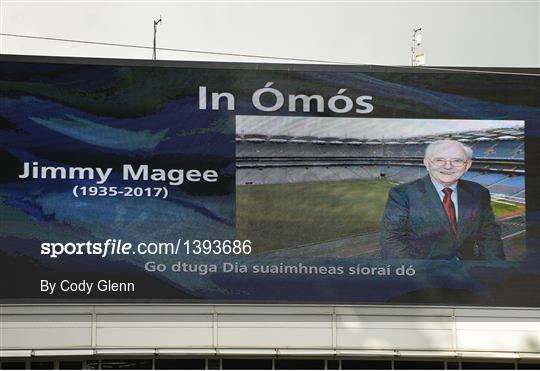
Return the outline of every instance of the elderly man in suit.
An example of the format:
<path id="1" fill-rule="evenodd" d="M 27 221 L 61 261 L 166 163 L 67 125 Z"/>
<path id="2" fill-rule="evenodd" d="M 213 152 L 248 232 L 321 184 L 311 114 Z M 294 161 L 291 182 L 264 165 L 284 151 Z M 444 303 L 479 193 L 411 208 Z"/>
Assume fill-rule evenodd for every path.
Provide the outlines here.
<path id="1" fill-rule="evenodd" d="M 500 228 L 495 221 L 490 202 L 490 193 L 486 188 L 477 183 L 460 179 L 470 169 L 473 152 L 471 148 L 455 140 L 441 140 L 432 143 L 426 148 L 424 162 L 429 174 L 421 179 L 394 187 L 390 190 L 381 223 L 381 247 L 383 257 L 390 258 L 475 260 L 504 260 L 504 254 Z"/>

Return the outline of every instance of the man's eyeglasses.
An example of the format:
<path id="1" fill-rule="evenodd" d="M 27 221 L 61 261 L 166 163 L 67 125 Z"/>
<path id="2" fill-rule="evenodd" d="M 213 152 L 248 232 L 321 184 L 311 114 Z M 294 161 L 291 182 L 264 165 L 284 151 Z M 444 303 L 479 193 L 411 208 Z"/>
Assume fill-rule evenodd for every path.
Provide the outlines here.
<path id="1" fill-rule="evenodd" d="M 430 159 L 430 160 L 436 167 L 442 167 L 446 166 L 447 163 L 450 163 L 451 166 L 454 167 L 458 168 L 463 167 L 467 164 L 468 160 L 458 159 L 450 159 L 438 158 Z"/>

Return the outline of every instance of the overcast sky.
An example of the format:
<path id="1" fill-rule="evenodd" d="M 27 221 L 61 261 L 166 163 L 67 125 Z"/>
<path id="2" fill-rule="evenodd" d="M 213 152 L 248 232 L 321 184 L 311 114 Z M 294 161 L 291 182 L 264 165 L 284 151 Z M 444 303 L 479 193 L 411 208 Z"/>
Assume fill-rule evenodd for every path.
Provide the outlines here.
<path id="1" fill-rule="evenodd" d="M 151 46 L 153 33 L 153 20 L 162 15 L 163 23 L 158 30 L 158 47 L 330 61 L 361 64 L 409 65 L 412 28 L 423 26 L 423 44 L 418 51 L 426 53 L 428 66 L 473 66 L 540 67 L 539 26 L 540 11 L 539 0 L 525 1 L 281 1 L 210 1 L 170 1 L 166 2 L 106 1 L 15 1 L 1 0 L 1 32 L 5 33 Z M 31 40 L 1 36 L 0 53 L 7 54 L 55 55 L 68 56 L 128 58 L 151 58 L 152 50 Z M 273 60 L 191 53 L 158 51 L 158 59 L 239 61 L 248 62 L 277 62 Z"/>

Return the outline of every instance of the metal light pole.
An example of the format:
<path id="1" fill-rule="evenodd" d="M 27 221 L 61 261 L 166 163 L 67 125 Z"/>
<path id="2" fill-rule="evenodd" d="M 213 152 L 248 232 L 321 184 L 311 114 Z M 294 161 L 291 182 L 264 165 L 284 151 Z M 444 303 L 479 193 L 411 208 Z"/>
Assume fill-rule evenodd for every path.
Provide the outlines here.
<path id="1" fill-rule="evenodd" d="M 425 63 L 425 54 L 417 54 L 417 47 L 421 46 L 422 40 L 422 27 L 417 28 L 413 29 L 412 37 L 411 52 L 412 53 L 411 58 L 411 65 L 414 66 L 424 65 Z"/>
<path id="2" fill-rule="evenodd" d="M 153 54 L 152 59 L 155 60 L 156 60 L 156 43 L 157 27 L 162 21 L 162 19 L 161 14 L 159 20 L 156 21 L 156 20 L 153 21 L 154 27 L 153 47 Z"/>

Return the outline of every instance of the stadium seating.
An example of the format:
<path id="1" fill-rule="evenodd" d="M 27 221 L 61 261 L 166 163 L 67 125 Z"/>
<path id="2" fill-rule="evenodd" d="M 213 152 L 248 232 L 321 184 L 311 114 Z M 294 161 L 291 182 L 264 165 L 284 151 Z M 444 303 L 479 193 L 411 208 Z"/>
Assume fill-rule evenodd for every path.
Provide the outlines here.
<path id="1" fill-rule="evenodd" d="M 415 167 L 403 166 L 405 167 L 392 166 L 387 173 L 386 178 L 399 182 L 409 182 L 417 179 L 424 176 L 427 172 L 424 167 Z"/>
<path id="2" fill-rule="evenodd" d="M 520 159 L 523 160 L 524 158 L 524 143 L 520 143 L 518 147 L 514 149 L 514 150 L 512 153 L 512 158 L 516 159 Z"/>
<path id="3" fill-rule="evenodd" d="M 511 159 L 515 158 L 519 159 L 523 159 L 523 153 L 522 149 L 523 145 L 522 141 L 506 140 L 500 141 L 490 141 L 477 143 L 473 145 L 474 157 L 480 159 Z"/>
<path id="4" fill-rule="evenodd" d="M 310 143 L 296 143 L 258 142 L 238 141 L 236 144 L 236 157 L 270 157 L 274 158 L 293 157 L 364 157 L 403 157 L 401 158 L 415 157 L 419 158 L 423 156 L 425 146 L 421 145 L 379 145 L 357 144 Z"/>
<path id="5" fill-rule="evenodd" d="M 496 184 L 489 187 L 491 193 L 504 194 L 510 196 L 517 196 L 519 193 L 524 192 L 525 184 L 525 180 L 524 176 L 514 176 L 512 177 L 508 177 L 502 181 Z"/>
<path id="6" fill-rule="evenodd" d="M 462 178 L 462 179 L 467 180 L 475 180 L 473 179 L 481 175 L 479 172 L 473 171 L 468 171 Z"/>
<path id="7" fill-rule="evenodd" d="M 486 173 L 488 174 L 483 174 L 478 176 L 473 179 L 475 183 L 476 182 L 488 187 L 493 184 L 501 181 L 506 178 L 506 175 L 497 173 Z"/>
<path id="8" fill-rule="evenodd" d="M 513 157 L 515 153 L 522 143 L 521 142 L 505 140 L 506 141 L 501 141 L 497 143 L 495 157 L 499 158 L 508 159 L 513 158 Z"/>
<path id="9" fill-rule="evenodd" d="M 495 155 L 496 151 L 494 147 L 497 146 L 495 145 L 497 144 L 490 141 L 488 142 L 480 142 L 473 145 L 472 144 L 472 148 L 474 152 L 474 158 L 480 158 L 478 159 L 489 158 L 493 158 L 497 157 Z"/>
<path id="10" fill-rule="evenodd" d="M 236 140 L 236 156 L 241 162 L 244 158 L 244 165 L 238 168 L 236 178 L 238 184 L 268 184 L 347 180 L 352 179 L 378 179 L 383 173 L 385 178 L 401 183 L 415 180 L 427 173 L 421 162 L 427 144 L 411 143 L 392 143 L 388 144 L 368 143 L 305 142 L 295 141 L 256 141 Z M 513 140 L 490 140 L 477 142 L 467 142 L 474 149 L 474 159 L 481 160 L 473 163 L 473 168 L 463 176 L 463 179 L 475 181 L 489 188 L 492 193 L 511 196 L 524 197 L 524 175 L 510 176 L 513 171 L 523 168 L 524 146 L 523 141 Z M 276 166 L 276 159 L 280 162 L 282 166 Z M 501 169 L 508 172 L 500 173 Z M 389 159 L 384 166 L 385 159 Z"/>
<path id="11" fill-rule="evenodd" d="M 274 184 L 307 182 L 330 181 L 353 180 L 362 180 L 377 179 L 381 177 L 381 172 L 386 174 L 386 178 L 398 181 L 408 180 L 412 180 L 424 175 L 426 171 L 422 168 L 406 169 L 396 166 L 390 167 L 368 166 L 313 166 L 303 167 L 299 166 L 289 167 L 271 167 L 241 168 L 237 169 L 236 179 L 237 185 Z"/>

